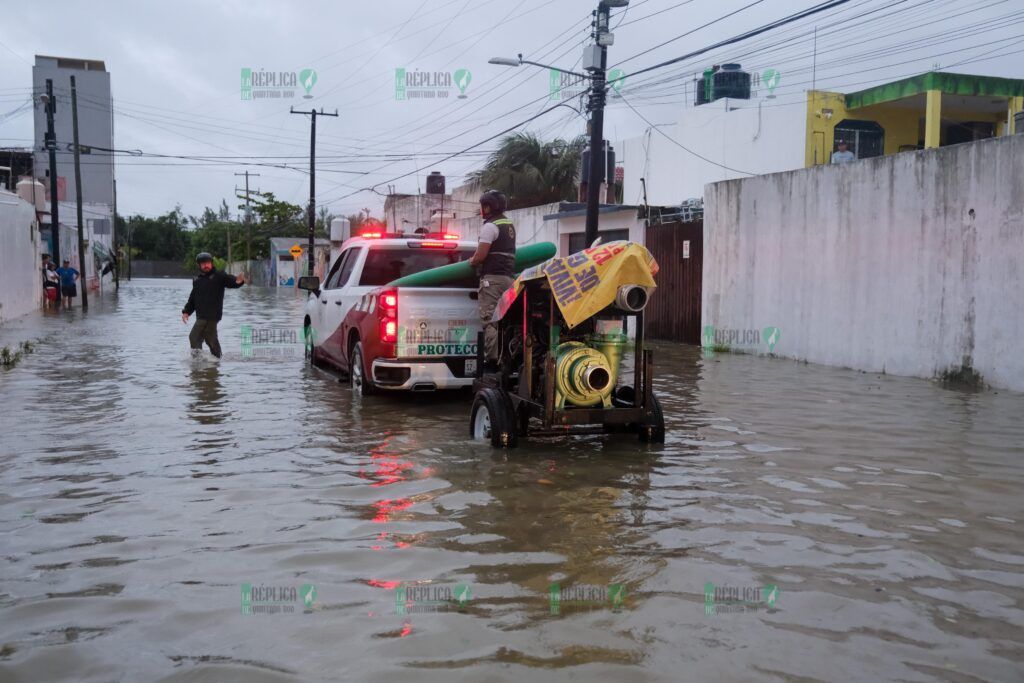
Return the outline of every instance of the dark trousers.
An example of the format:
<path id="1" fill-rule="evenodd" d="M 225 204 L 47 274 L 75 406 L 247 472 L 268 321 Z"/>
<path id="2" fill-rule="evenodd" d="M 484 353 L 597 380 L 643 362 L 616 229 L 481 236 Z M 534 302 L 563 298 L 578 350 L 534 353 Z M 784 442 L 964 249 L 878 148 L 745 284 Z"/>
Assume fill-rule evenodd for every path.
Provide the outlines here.
<path id="1" fill-rule="evenodd" d="M 205 341 L 211 352 L 216 357 L 221 357 L 222 353 L 217 332 L 218 321 L 205 320 L 197 319 L 189 335 L 190 344 L 192 349 L 201 349 L 204 341 Z"/>

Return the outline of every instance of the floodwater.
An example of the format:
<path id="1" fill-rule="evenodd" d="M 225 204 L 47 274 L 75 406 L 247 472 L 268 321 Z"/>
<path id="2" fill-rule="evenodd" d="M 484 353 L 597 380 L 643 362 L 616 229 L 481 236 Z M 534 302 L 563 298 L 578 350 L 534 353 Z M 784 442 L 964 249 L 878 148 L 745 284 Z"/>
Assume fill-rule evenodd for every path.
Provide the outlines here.
<path id="1" fill-rule="evenodd" d="M 223 361 L 191 359 L 179 313 L 188 282 L 138 279 L 81 311 L 28 316 L 0 329 L 0 344 L 15 338 L 42 338 L 35 352 L 0 376 L 0 681 L 184 680 L 555 681 L 567 680 L 1020 681 L 1024 675 L 1024 395 L 1001 391 L 965 391 L 924 381 L 738 355 L 703 356 L 691 348 L 665 345 L 656 349 L 657 383 L 669 429 L 665 446 L 645 447 L 625 435 L 533 442 L 505 453 L 469 441 L 467 396 L 356 399 L 333 376 L 305 366 L 300 345 L 288 343 L 303 305 L 294 292 L 249 288 L 227 292 Z M 242 326 L 253 328 L 252 347 L 243 346 Z"/>

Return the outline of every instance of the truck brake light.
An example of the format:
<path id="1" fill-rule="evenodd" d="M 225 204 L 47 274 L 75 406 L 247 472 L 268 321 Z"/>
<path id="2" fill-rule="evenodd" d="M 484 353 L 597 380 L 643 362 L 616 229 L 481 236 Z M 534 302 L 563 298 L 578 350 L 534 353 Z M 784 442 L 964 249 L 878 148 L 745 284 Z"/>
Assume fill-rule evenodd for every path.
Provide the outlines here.
<path id="1" fill-rule="evenodd" d="M 379 294 L 378 311 L 378 315 L 380 322 L 380 341 L 383 343 L 397 343 L 398 293 L 396 289 L 385 289 Z"/>

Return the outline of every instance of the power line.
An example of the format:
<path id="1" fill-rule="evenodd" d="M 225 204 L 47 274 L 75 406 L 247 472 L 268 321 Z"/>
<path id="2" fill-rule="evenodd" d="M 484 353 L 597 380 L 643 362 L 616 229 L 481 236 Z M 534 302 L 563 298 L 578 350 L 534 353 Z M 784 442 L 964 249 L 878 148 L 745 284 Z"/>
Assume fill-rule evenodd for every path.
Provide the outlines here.
<path id="1" fill-rule="evenodd" d="M 622 100 L 631 110 L 651 128 L 664 137 L 673 144 L 690 154 L 707 162 L 726 170 L 746 175 L 757 175 L 754 173 L 733 168 L 719 163 L 704 156 L 687 147 L 662 131 L 654 124 L 645 117 L 626 99 L 622 97 Z"/>

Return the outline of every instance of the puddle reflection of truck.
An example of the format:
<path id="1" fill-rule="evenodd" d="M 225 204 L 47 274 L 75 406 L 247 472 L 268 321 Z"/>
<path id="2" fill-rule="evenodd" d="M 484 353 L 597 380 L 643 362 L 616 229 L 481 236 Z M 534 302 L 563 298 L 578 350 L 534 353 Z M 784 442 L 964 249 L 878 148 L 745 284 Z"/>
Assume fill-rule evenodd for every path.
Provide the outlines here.
<path id="1" fill-rule="evenodd" d="M 349 378 L 351 387 L 362 395 L 386 391 L 428 391 L 472 386 L 477 360 L 477 335 L 481 328 L 478 315 L 476 277 L 443 286 L 421 287 L 390 287 L 386 284 L 404 276 L 469 259 L 477 244 L 458 240 L 456 236 L 421 237 L 385 234 L 348 239 L 321 287 L 318 277 L 301 277 L 299 287 L 310 292 L 305 311 L 306 350 L 312 364 L 331 366 Z"/>

